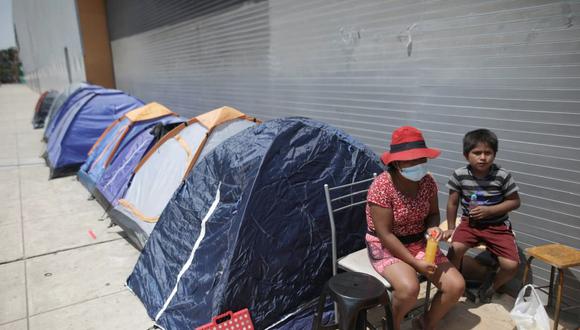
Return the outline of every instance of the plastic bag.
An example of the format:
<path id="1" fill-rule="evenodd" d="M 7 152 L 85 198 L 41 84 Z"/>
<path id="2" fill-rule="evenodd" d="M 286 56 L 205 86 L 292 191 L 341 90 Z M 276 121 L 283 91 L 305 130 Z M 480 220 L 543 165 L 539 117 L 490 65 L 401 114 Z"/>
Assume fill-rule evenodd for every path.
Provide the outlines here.
<path id="1" fill-rule="evenodd" d="M 516 301 L 513 308 L 510 313 L 511 318 L 515 321 L 518 330 L 550 330 L 550 320 L 540 299 L 533 285 L 529 284 L 522 288 L 518 294 Z"/>

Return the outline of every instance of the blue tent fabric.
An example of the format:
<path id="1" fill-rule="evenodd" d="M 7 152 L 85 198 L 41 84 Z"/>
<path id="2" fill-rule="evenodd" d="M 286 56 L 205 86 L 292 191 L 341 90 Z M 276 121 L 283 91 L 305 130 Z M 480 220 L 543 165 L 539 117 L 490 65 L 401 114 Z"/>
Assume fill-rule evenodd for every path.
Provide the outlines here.
<path id="1" fill-rule="evenodd" d="M 256 328 L 262 329 L 277 322 L 283 317 L 319 295 L 324 283 L 331 275 L 331 238 L 323 188 L 325 183 L 335 186 L 370 177 L 382 170 L 378 157 L 369 149 L 341 131 L 328 125 L 307 118 L 287 118 L 273 120 L 243 131 L 225 141 L 199 161 L 164 210 L 128 280 L 128 286 L 141 300 L 155 323 L 167 329 L 195 328 L 224 311 L 249 308 Z M 340 237 L 338 251 L 339 257 L 363 247 L 365 230 L 364 205 L 336 216 L 337 233 Z"/>
<path id="2" fill-rule="evenodd" d="M 144 152 L 148 150 L 154 137 L 149 131 L 156 125 L 174 124 L 183 122 L 183 120 L 173 115 L 168 115 L 149 120 L 132 123 L 127 117 L 122 118 L 120 122 L 112 128 L 88 157 L 84 164 L 81 167 L 78 173 L 79 180 L 87 189 L 92 195 L 95 191 L 96 185 L 104 174 L 108 167 L 106 163 L 109 158 L 113 161 L 119 155 L 124 153 L 127 146 L 127 151 L 132 150 L 129 146 L 140 140 L 139 137 L 147 139 L 149 143 L 144 141 L 140 144 L 147 144 L 143 151 Z M 141 154 L 136 157 L 135 161 L 139 162 L 143 154 Z M 117 142 L 119 144 L 118 148 L 114 149 Z M 134 152 L 130 156 L 136 156 Z M 129 177 L 124 177 L 127 181 Z M 112 145 L 108 144 L 113 141 Z M 111 156 L 114 151 L 115 154 Z"/>
<path id="3" fill-rule="evenodd" d="M 49 111 L 49 114 L 46 122 L 46 126 L 43 137 L 44 141 L 48 141 L 61 119 L 71 107 L 74 104 L 83 96 L 83 92 L 87 92 L 94 89 L 103 89 L 99 86 L 82 83 L 71 85 L 60 94 Z"/>
<path id="4" fill-rule="evenodd" d="M 107 127 L 114 121 L 128 111 L 144 105 L 141 101 L 118 90 L 104 89 L 92 89 L 79 92 L 80 98 L 67 109 L 61 109 L 60 113 L 67 111 L 58 122 L 57 125 L 48 141 L 47 150 L 47 163 L 51 170 L 51 178 L 75 173 L 86 160 L 88 151 Z"/>
<path id="5" fill-rule="evenodd" d="M 126 144 L 121 151 L 117 152 L 109 166 L 104 172 L 98 181 L 94 193 L 95 198 L 106 210 L 110 210 L 117 205 L 119 200 L 126 192 L 130 184 L 135 169 L 142 159 L 153 146 L 166 134 L 182 122 L 185 119 L 181 117 L 174 117 L 166 122 L 159 123 L 147 131 L 143 131 L 128 142 Z"/>

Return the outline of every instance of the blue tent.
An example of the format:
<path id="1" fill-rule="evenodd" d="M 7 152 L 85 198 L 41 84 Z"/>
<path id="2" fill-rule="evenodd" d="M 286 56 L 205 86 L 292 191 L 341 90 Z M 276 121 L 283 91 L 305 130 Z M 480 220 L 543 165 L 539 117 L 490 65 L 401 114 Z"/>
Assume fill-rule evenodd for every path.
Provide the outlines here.
<path id="1" fill-rule="evenodd" d="M 92 147 L 88 154 L 88 158 L 81 167 L 78 173 L 79 181 L 88 189 L 91 194 L 95 193 L 96 184 L 104 174 L 116 157 L 131 151 L 130 159 L 134 157 L 133 163 L 138 163 L 143 155 L 151 146 L 155 136 L 150 132 L 157 124 L 166 125 L 177 124 L 185 121 L 159 103 L 153 102 L 144 106 L 128 112 L 114 122 L 106 129 L 98 140 Z M 130 177 L 117 175 L 118 185 L 125 185 Z M 139 147 L 132 147 L 135 143 L 139 143 Z M 139 150 L 139 154 L 134 153 Z"/>
<path id="2" fill-rule="evenodd" d="M 78 98 L 74 104 L 68 104 L 69 108 L 61 108 L 59 114 L 63 113 L 59 121 L 55 117 L 56 126 L 48 141 L 47 147 L 46 160 L 51 170 L 50 178 L 62 176 L 75 173 L 86 160 L 88 152 L 99 137 L 110 124 L 128 111 L 144 105 L 141 101 L 118 90 L 101 89 L 87 89 L 75 94 Z"/>
<path id="3" fill-rule="evenodd" d="M 83 83 L 78 83 L 71 85 L 61 92 L 54 102 L 49 110 L 45 125 L 45 130 L 43 136 L 43 141 L 48 141 L 53 132 L 64 115 L 72 105 L 76 103 L 83 95 L 82 93 L 94 89 L 103 89 L 100 86 Z"/>
<path id="4" fill-rule="evenodd" d="M 226 140 L 200 160 L 165 208 L 128 281 L 128 286 L 140 299 L 155 322 L 165 329 L 191 329 L 207 322 L 214 316 L 228 310 L 249 309 L 256 328 L 263 329 L 279 321 L 319 295 L 323 284 L 331 275 L 331 239 L 323 189 L 325 183 L 335 186 L 370 177 L 382 169 L 377 156 L 367 148 L 336 128 L 305 118 L 275 119 L 245 130 Z M 364 247 L 364 210 L 361 206 L 337 217 L 337 234 L 341 237 L 338 252 L 340 256 Z"/>

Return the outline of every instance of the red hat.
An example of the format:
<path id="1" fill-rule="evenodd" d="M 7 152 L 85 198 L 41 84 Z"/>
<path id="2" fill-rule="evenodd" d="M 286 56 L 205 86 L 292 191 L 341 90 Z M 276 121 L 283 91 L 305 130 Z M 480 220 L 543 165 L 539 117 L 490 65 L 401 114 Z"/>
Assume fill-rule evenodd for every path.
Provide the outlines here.
<path id="1" fill-rule="evenodd" d="M 382 154 L 381 159 L 387 166 L 390 162 L 399 160 L 402 161 L 412 160 L 422 158 L 428 158 L 432 159 L 437 157 L 440 155 L 441 151 L 437 149 L 428 148 L 426 145 L 421 131 L 414 127 L 410 126 L 402 126 L 395 130 L 392 134 L 390 147 L 390 151 Z"/>

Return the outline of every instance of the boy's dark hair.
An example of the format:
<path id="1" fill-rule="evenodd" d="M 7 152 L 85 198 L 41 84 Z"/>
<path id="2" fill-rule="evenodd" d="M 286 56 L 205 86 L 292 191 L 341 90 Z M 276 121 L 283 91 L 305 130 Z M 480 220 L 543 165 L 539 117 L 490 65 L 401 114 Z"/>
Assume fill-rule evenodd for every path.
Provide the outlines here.
<path id="1" fill-rule="evenodd" d="M 498 140 L 496 134 L 491 131 L 487 129 L 478 129 L 466 133 L 463 139 L 463 152 L 466 157 L 472 149 L 473 149 L 480 143 L 488 145 L 494 152 L 494 154 L 497 154 L 498 148 Z"/>

